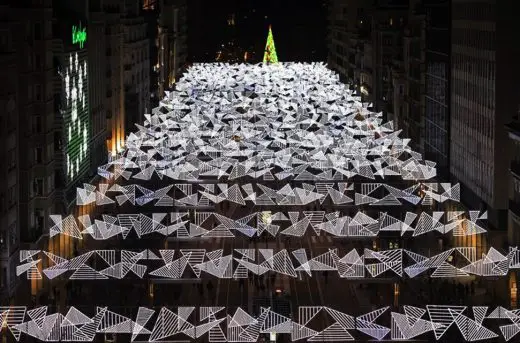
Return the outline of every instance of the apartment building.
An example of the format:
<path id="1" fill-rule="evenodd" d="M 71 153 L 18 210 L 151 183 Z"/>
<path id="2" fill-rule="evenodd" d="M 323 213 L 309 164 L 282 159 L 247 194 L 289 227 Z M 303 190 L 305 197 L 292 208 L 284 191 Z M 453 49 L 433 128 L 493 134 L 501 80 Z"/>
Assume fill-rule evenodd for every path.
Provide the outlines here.
<path id="1" fill-rule="evenodd" d="M 53 42 L 52 31 L 52 20 L 53 16 L 51 0 L 41 0 L 39 1 L 14 1 L 10 2 L 9 14 L 10 24 L 12 28 L 12 47 L 16 52 L 18 91 L 17 98 L 18 122 L 17 138 L 18 198 L 18 226 L 21 241 L 30 244 L 34 244 L 40 241 L 50 223 L 49 215 L 56 212 L 55 201 L 56 176 L 54 152 L 55 113 L 53 85 L 54 74 L 52 46 Z"/>
<path id="2" fill-rule="evenodd" d="M 426 45 L 425 58 L 426 62 L 425 71 L 425 90 L 424 103 L 425 107 L 424 116 L 424 157 L 429 160 L 435 161 L 438 174 L 446 179 L 449 179 L 450 145 L 450 78 L 451 70 L 450 66 L 451 48 L 451 0 L 424 0 L 424 7 L 426 18 Z"/>
<path id="3" fill-rule="evenodd" d="M 123 45 L 123 62 L 125 107 L 126 111 L 125 122 L 126 131 L 129 132 L 136 130 L 135 123 L 142 123 L 144 120 L 144 113 L 151 110 L 150 105 L 150 41 L 148 37 L 147 24 L 144 16 L 140 16 L 141 8 L 139 0 L 126 1 L 121 20 L 124 32 Z"/>
<path id="4" fill-rule="evenodd" d="M 520 57 L 515 17 L 511 12 L 512 1 L 485 0 L 480 1 L 452 0 L 451 67 L 451 95 L 450 170 L 455 179 L 461 182 L 463 200 L 474 207 L 478 206 L 489 209 L 489 222 L 492 227 L 505 230 L 507 223 L 508 195 L 510 185 L 508 180 L 510 157 L 507 152 L 508 136 L 505 126 L 517 112 L 519 104 L 518 83 L 520 72 L 517 61 Z"/>
<path id="5" fill-rule="evenodd" d="M 124 7 L 124 3 L 120 0 L 104 0 L 103 7 L 105 15 L 105 28 L 106 50 L 105 54 L 106 62 L 106 91 L 105 104 L 107 123 L 107 145 L 108 151 L 114 155 L 123 150 L 125 142 L 125 121 L 126 111 L 124 93 L 124 28 L 121 21 L 121 17 Z"/>
<path id="6" fill-rule="evenodd" d="M 18 81 L 17 56 L 13 49 L 12 22 L 9 17 L 9 6 L 0 6 L 0 73 L 4 78 L 0 86 L 0 158 L 5 162 L 0 165 L 0 176 L 4 182 L 0 183 L 0 302 L 5 303 L 14 294 L 18 280 L 15 273 L 15 269 L 18 262 L 18 255 L 20 239 L 19 235 L 18 204 L 19 183 L 18 176 L 18 127 L 19 123 L 17 119 L 19 115 L 18 92 Z"/>
<path id="7" fill-rule="evenodd" d="M 187 54 L 187 0 L 160 0 L 160 14 L 158 22 L 157 40 L 156 42 L 158 50 L 158 60 L 155 69 L 158 74 L 158 95 L 161 99 L 167 90 L 171 89 L 180 77 L 186 64 Z"/>

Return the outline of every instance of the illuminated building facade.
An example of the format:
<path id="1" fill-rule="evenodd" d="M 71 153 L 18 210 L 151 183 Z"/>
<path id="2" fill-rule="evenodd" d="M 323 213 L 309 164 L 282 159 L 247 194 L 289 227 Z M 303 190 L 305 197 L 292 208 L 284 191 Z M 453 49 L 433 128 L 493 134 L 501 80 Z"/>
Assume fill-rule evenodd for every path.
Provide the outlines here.
<path id="1" fill-rule="evenodd" d="M 56 17 L 61 19 L 55 21 L 55 28 L 59 33 L 53 43 L 54 56 L 56 67 L 55 94 L 58 104 L 55 126 L 60 147 L 56 152 L 56 170 L 62 177 L 62 183 L 58 193 L 64 211 L 68 211 L 70 204 L 74 199 L 74 188 L 77 184 L 89 180 L 91 137 L 92 126 L 91 122 L 89 88 L 89 70 L 87 46 L 88 46 L 88 33 L 85 21 L 79 20 L 75 22 L 73 17 L 66 21 L 59 8 L 55 8 Z"/>

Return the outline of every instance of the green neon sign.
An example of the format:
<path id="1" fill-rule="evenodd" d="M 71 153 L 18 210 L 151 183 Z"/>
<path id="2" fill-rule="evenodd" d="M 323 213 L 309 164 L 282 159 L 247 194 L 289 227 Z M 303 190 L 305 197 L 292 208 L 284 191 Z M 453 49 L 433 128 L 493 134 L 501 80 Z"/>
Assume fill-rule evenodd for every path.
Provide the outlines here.
<path id="1" fill-rule="evenodd" d="M 82 28 L 80 22 L 79 28 L 75 26 L 72 27 L 72 43 L 75 44 L 79 44 L 82 49 L 85 43 L 87 39 L 87 35 L 86 28 Z"/>

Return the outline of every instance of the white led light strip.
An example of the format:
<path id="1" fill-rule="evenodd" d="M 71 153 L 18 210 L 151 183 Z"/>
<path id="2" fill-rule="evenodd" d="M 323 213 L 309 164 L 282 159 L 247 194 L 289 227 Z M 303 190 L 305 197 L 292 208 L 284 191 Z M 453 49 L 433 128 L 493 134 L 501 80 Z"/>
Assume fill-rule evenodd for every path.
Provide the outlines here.
<path id="1" fill-rule="evenodd" d="M 241 205 L 248 203 L 259 205 L 300 206 L 317 202 L 321 205 L 350 206 L 399 206 L 406 205 L 411 206 L 424 205 L 431 206 L 432 198 L 440 204 L 448 201 L 459 202 L 460 194 L 460 184 L 443 183 L 445 188 L 438 191 L 430 188 L 426 188 L 424 183 L 416 183 L 412 186 L 403 189 L 399 187 L 378 183 L 347 184 L 343 182 L 335 182 L 325 183 L 319 182 L 314 185 L 302 183 L 300 187 L 287 184 L 277 190 L 261 183 L 249 183 L 244 185 L 223 183 L 213 184 L 200 183 L 196 184 L 174 184 L 154 191 L 139 184 L 128 184 L 123 187 L 117 183 L 108 188 L 107 184 L 101 184 L 104 188 L 97 190 L 95 186 L 88 184 L 84 184 L 83 188 L 77 188 L 76 205 L 94 205 L 99 206 L 116 204 L 121 205 L 129 203 L 135 206 L 143 206 L 153 202 L 155 207 L 170 206 L 205 207 L 225 201 Z M 424 204 L 427 199 L 429 204 Z"/>
<path id="2" fill-rule="evenodd" d="M 397 249 L 378 251 L 366 249 L 360 254 L 355 248 L 341 255 L 336 247 L 309 259 L 308 251 L 302 248 L 291 252 L 285 249 L 276 252 L 271 249 L 234 249 L 231 254 L 224 255 L 223 249 L 211 251 L 204 249 L 181 249 L 177 251 L 169 249 L 154 251 L 147 249 L 140 251 L 93 250 L 68 260 L 45 251 L 35 250 L 21 250 L 20 255 L 21 264 L 15 268 L 18 276 L 26 273 L 28 279 L 39 279 L 44 278 L 39 271 L 45 265 L 49 266 L 42 271 L 49 280 L 68 272 L 73 272 L 69 279 L 84 280 L 121 279 L 127 276 L 143 278 L 148 270 L 147 277 L 155 277 L 169 279 L 181 279 L 188 267 L 200 278 L 202 272 L 218 278 L 248 278 L 251 274 L 262 275 L 268 272 L 272 272 L 296 278 L 300 272 L 312 276 L 313 272 L 324 271 L 337 272 L 340 278 L 374 278 L 386 276 L 413 278 L 431 271 L 430 278 L 449 278 L 474 276 L 491 277 L 507 276 L 510 272 L 520 268 L 520 250 L 516 247 L 511 247 L 505 255 L 492 247 L 477 260 L 476 248 L 460 247 L 450 249 L 429 257 L 424 256 L 405 249 Z M 46 258 L 48 263 L 41 263 Z M 453 261 L 458 261 L 456 266 Z"/>
<path id="3" fill-rule="evenodd" d="M 323 64 L 284 63 L 277 66 L 209 64 L 191 66 L 170 94 L 146 118 L 144 125 L 138 125 L 139 132 L 128 135 L 125 152 L 98 169 L 101 177 L 149 180 L 154 176 L 183 180 L 198 181 L 209 178 L 232 181 L 237 179 L 318 181 L 323 180 L 342 180 L 357 177 L 372 179 L 428 180 L 436 176 L 435 162 L 422 161 L 422 157 L 408 147 L 409 139 L 399 139 L 399 131 L 394 132 L 392 123 L 382 123 L 381 113 L 373 113 L 339 81 L 338 77 Z M 331 195 L 338 201 L 343 201 L 340 195 Z"/>
<path id="4" fill-rule="evenodd" d="M 194 220 L 190 220 L 189 211 L 165 213 L 154 213 L 150 216 L 136 213 L 117 214 L 117 216 L 104 215 L 99 219 L 94 220 L 88 215 L 82 215 L 76 219 L 71 215 L 64 218 L 60 215 L 50 215 L 53 224 L 49 231 L 51 237 L 61 234 L 79 239 L 87 236 L 97 240 L 106 240 L 119 236 L 126 239 L 131 232 L 139 238 L 157 233 L 164 236 L 188 238 L 233 237 L 240 235 L 251 237 L 261 235 L 264 231 L 274 238 L 276 235 L 302 237 L 309 232 L 318 235 L 324 234 L 333 237 L 376 237 L 382 232 L 394 232 L 401 236 L 418 236 L 433 232 L 458 236 L 470 236 L 487 232 L 481 225 L 487 213 L 455 211 L 434 211 L 430 213 L 424 211 L 419 216 L 413 212 L 406 212 L 402 221 L 385 212 L 379 212 L 373 217 L 358 210 L 355 215 L 349 216 L 339 211 L 327 213 L 323 211 L 282 211 L 274 213 L 270 211 L 254 212 L 242 218 L 230 218 L 216 212 L 195 212 Z"/>
<path id="5" fill-rule="evenodd" d="M 31 309 L 22 306 L 0 307 L 0 318 L 17 341 L 23 341 L 22 334 L 33 337 L 41 341 L 77 341 L 90 342 L 94 340 L 97 334 L 131 334 L 131 340 L 154 342 L 166 339 L 178 339 L 189 340 L 203 338 L 209 342 L 257 342 L 262 334 L 274 333 L 289 336 L 292 341 L 323 342 L 341 342 L 367 338 L 379 340 L 388 339 L 401 341 L 421 339 L 431 339 L 440 340 L 451 327 L 455 327 L 459 335 L 458 339 L 471 342 L 491 339 L 495 342 L 512 340 L 520 331 L 520 310 L 508 310 L 502 307 L 441 305 L 426 305 L 424 308 L 404 305 L 399 312 L 394 312 L 385 307 L 358 316 L 354 316 L 325 306 L 301 306 L 294 311 L 297 316 L 288 317 L 288 313 L 280 314 L 269 308 L 261 307 L 258 314 L 250 314 L 241 308 L 209 307 L 198 308 L 191 306 L 172 308 L 163 307 L 154 309 L 141 307 L 132 311 L 136 317 L 128 317 L 128 307 L 124 316 L 103 306 L 88 310 L 91 315 L 70 306 L 65 314 L 59 313 L 49 314 L 47 306 Z M 499 325 L 500 335 L 485 326 L 490 324 Z M 390 328 L 378 323 L 378 321 L 390 323 Z"/>

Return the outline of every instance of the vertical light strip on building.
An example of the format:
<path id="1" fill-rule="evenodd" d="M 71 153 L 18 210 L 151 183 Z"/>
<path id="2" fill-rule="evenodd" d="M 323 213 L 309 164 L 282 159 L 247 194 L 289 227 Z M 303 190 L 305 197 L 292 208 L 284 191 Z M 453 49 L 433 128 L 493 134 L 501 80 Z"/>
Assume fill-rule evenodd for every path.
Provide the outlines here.
<path id="1" fill-rule="evenodd" d="M 72 181 L 89 168 L 89 161 L 90 122 L 88 96 L 88 64 L 87 53 L 84 48 L 87 38 L 86 29 L 82 28 L 80 23 L 79 27 L 73 26 L 72 31 L 72 43 L 79 45 L 81 50 L 74 52 L 70 52 L 65 61 L 65 75 L 63 79 L 63 84 L 65 100 L 64 103 L 65 115 L 64 119 L 65 127 L 65 141 L 66 167 L 67 183 Z"/>

